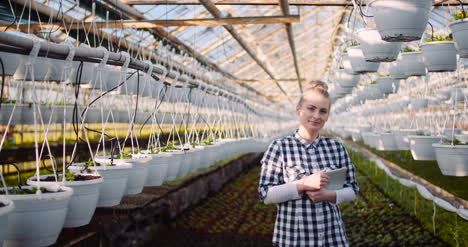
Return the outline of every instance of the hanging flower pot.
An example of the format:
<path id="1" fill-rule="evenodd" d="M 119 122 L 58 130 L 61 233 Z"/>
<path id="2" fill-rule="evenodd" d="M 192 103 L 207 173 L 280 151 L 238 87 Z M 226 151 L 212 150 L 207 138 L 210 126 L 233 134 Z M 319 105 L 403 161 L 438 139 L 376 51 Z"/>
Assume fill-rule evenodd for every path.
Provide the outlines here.
<path id="1" fill-rule="evenodd" d="M 449 26 L 451 30 L 455 43 L 456 48 L 461 58 L 468 58 L 468 18 L 463 18 L 465 19 L 460 19 L 450 23 Z"/>
<path id="2" fill-rule="evenodd" d="M 365 60 L 364 55 L 360 46 L 353 46 L 347 48 L 349 59 L 350 62 L 353 70 L 354 71 L 358 73 L 375 72 L 378 70 L 380 63 L 368 62 Z"/>
<path id="3" fill-rule="evenodd" d="M 345 71 L 350 74 L 359 74 L 353 68 L 350 61 L 349 57 L 350 56 L 346 53 L 342 55 L 342 64 Z"/>
<path id="4" fill-rule="evenodd" d="M 14 105 L 15 104 L 7 103 L 2 103 L 1 107 L 0 116 L 0 120 L 2 125 L 7 125 L 10 118 L 12 119 L 10 124 L 13 125 L 21 124 L 22 111 L 26 106 L 26 108 L 30 106 L 26 105 L 20 105 L 19 103 L 14 109 Z M 14 111 L 13 113 L 13 107 Z"/>
<path id="5" fill-rule="evenodd" d="M 65 220 L 70 199 L 73 193 L 73 189 L 66 187 L 61 187 L 58 192 L 47 191 L 45 190 L 40 194 L 36 194 L 35 187 L 27 186 L 22 186 L 22 191 L 31 191 L 27 194 L 16 194 L 12 193 L 12 188 L 7 188 L 10 192 L 9 197 L 15 204 L 14 210 L 10 213 L 9 218 L 8 226 L 3 243 L 6 246 L 48 246 L 55 243 L 63 227 Z"/>
<path id="6" fill-rule="evenodd" d="M 104 163 L 100 164 L 99 162 L 94 166 L 85 166 L 85 163 L 76 163 L 68 168 L 71 172 L 81 174 L 90 174 L 92 175 L 98 173 L 103 179 L 100 189 L 98 202 L 97 203 L 97 207 L 109 207 L 114 206 L 119 204 L 123 196 L 127 186 L 128 176 L 129 171 L 132 167 L 132 164 L 119 163 L 117 164 L 111 165 Z"/>
<path id="7" fill-rule="evenodd" d="M 434 41 L 432 42 L 427 42 L 421 45 L 422 55 L 423 61 L 429 72 L 440 72 L 455 71 L 457 68 L 457 53 L 454 41 Z"/>
<path id="8" fill-rule="evenodd" d="M 22 59 L 22 57 L 26 57 L 23 55 L 17 54 L 0 51 L 0 57 L 2 60 L 5 71 L 5 75 L 14 75 Z M 1 66 L 0 68 L 0 75 L 1 73 Z"/>
<path id="9" fill-rule="evenodd" d="M 395 80 L 389 77 L 377 77 L 376 79 L 377 83 L 376 84 L 381 92 L 385 94 L 395 93 L 398 91 L 399 85 L 399 80 Z"/>
<path id="10" fill-rule="evenodd" d="M 376 140 L 376 148 L 377 150 L 386 151 L 390 151 L 397 150 L 397 147 L 394 140 L 394 134 L 389 132 L 383 132 L 385 133 L 380 133 L 380 134 Z"/>
<path id="11" fill-rule="evenodd" d="M 415 98 L 411 100 L 411 102 L 408 107 L 409 110 L 419 110 L 427 107 L 428 105 L 428 100 L 425 98 Z"/>
<path id="12" fill-rule="evenodd" d="M 172 152 L 168 150 L 171 154 L 170 158 L 168 161 L 168 169 L 167 174 L 166 181 L 171 181 L 175 179 L 178 175 L 180 169 L 184 161 L 182 160 L 183 156 L 183 151 L 173 150 Z"/>
<path id="13" fill-rule="evenodd" d="M 389 73 L 391 78 L 394 79 L 399 79 L 397 80 L 403 79 L 407 79 L 408 77 L 408 76 L 404 74 L 404 72 L 401 67 L 401 60 L 397 60 L 389 65 Z"/>
<path id="14" fill-rule="evenodd" d="M 437 160 L 438 165 L 442 173 L 447 176 L 468 176 L 468 145 L 455 145 L 434 143 L 432 146 L 434 149 Z"/>
<path id="15" fill-rule="evenodd" d="M 437 96 L 440 100 L 444 101 L 448 100 L 451 96 L 451 88 L 447 88 L 443 89 L 440 89 L 436 91 L 436 98 Z"/>
<path id="16" fill-rule="evenodd" d="M 337 71 L 335 76 L 336 80 L 341 87 L 350 88 L 354 87 L 358 84 L 360 79 L 360 75 L 358 74 L 352 74 L 348 73 L 344 70 L 341 70 Z"/>
<path id="17" fill-rule="evenodd" d="M 396 60 L 400 51 L 401 43 L 397 42 L 389 42 L 382 40 L 380 35 L 376 28 L 365 28 L 357 31 L 357 35 L 366 61 L 369 62 L 390 62 Z"/>
<path id="18" fill-rule="evenodd" d="M 41 175 L 40 180 L 41 178 L 40 186 L 47 187 L 45 188 L 55 187 L 59 184 L 62 184 L 73 189 L 73 194 L 70 200 L 66 217 L 64 227 L 77 227 L 89 224 L 95 211 L 99 197 L 100 188 L 104 178 L 98 175 L 86 174 L 75 174 L 77 175 L 69 174 L 73 177 L 73 181 L 69 181 L 61 182 L 62 178 L 60 175 L 58 178 L 60 182 L 55 182 L 55 177 L 52 175 Z M 33 186 L 37 185 L 36 177 L 32 177 L 27 180 L 27 184 Z"/>
<path id="19" fill-rule="evenodd" d="M 426 70 L 425 65 L 422 61 L 422 53 L 420 52 L 405 52 L 401 53 L 401 64 L 400 68 L 406 76 L 422 76 L 426 75 Z"/>
<path id="20" fill-rule="evenodd" d="M 423 136 L 415 135 L 410 135 L 407 137 L 410 143 L 410 147 L 412 155 L 414 160 L 436 160 L 436 158 L 435 153 L 433 149 L 432 144 L 440 142 L 442 138 L 441 137 L 433 136 L 427 136 L 421 135 Z"/>
<path id="21" fill-rule="evenodd" d="M 424 32 L 428 22 L 429 14 L 432 8 L 433 0 L 377 0 L 369 2 L 369 6 L 372 8 L 374 15 L 374 19 L 377 28 L 383 40 L 390 42 L 406 42 L 415 40 L 419 40 Z"/>
<path id="22" fill-rule="evenodd" d="M 171 156 L 171 153 L 160 153 L 152 154 L 151 152 L 147 152 L 147 156 L 148 154 L 152 159 L 147 163 L 148 169 L 148 174 L 145 186 L 160 186 L 166 179 L 169 165 L 169 161 Z"/>
<path id="23" fill-rule="evenodd" d="M 124 195 L 130 195 L 137 194 L 141 193 L 145 184 L 148 173 L 148 169 L 146 164 L 152 159 L 148 155 L 140 154 L 135 154 L 121 153 L 115 157 L 113 161 L 117 164 L 121 163 L 128 164 L 132 164 L 132 168 L 128 170 L 128 179 L 126 189 Z M 96 157 L 96 161 L 106 163 L 110 163 L 110 156 L 103 157 Z"/>
<path id="24" fill-rule="evenodd" d="M 49 59 L 50 63 L 48 69 L 48 70 L 45 76 L 45 80 L 52 81 L 61 81 L 67 78 L 63 78 L 64 66 L 64 62 L 63 60 L 53 59 Z"/>
<path id="25" fill-rule="evenodd" d="M 1 202 L 0 211 L 0 243 L 3 243 L 8 226 L 9 217 L 10 213 L 14 210 L 14 205 L 13 201 L 9 199 L 6 195 L 0 195 L 0 204 Z"/>
<path id="26" fill-rule="evenodd" d="M 393 131 L 394 135 L 394 140 L 397 147 L 397 150 L 410 150 L 410 144 L 408 139 L 407 138 L 408 135 L 416 135 L 418 131 L 415 129 L 399 129 Z"/>

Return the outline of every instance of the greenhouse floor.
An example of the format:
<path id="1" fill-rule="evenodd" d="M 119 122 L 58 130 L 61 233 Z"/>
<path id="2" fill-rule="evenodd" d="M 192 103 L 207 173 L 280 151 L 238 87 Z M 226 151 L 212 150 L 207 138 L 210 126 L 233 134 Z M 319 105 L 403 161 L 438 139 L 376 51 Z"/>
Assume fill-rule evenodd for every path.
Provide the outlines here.
<path id="1" fill-rule="evenodd" d="M 191 209 L 186 211 L 166 227 L 156 232 L 147 246 L 187 247 L 222 246 L 234 246 L 238 247 L 249 246 L 272 246 L 271 240 L 277 208 L 273 205 L 264 205 L 258 199 L 257 189 L 260 171 L 260 167 L 256 166 L 240 177 L 225 186 L 220 192 L 216 193 Z M 421 224 L 387 196 L 362 173 L 358 171 L 356 176 L 361 189 L 358 200 L 342 205 L 342 213 L 346 228 L 347 235 L 351 246 L 449 246 L 424 228 Z"/>

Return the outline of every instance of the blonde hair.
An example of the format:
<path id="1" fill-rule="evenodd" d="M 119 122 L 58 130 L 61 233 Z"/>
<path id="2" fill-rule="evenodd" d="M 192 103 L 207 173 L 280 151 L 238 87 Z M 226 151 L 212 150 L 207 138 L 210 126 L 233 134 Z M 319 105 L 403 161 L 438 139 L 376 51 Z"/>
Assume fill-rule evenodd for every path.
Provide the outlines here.
<path id="1" fill-rule="evenodd" d="M 318 80 L 313 80 L 308 83 L 308 86 L 301 96 L 297 105 L 299 106 L 302 104 L 304 96 L 309 92 L 313 91 L 317 92 L 326 98 L 330 99 L 330 96 L 328 92 L 328 86 L 325 82 Z"/>

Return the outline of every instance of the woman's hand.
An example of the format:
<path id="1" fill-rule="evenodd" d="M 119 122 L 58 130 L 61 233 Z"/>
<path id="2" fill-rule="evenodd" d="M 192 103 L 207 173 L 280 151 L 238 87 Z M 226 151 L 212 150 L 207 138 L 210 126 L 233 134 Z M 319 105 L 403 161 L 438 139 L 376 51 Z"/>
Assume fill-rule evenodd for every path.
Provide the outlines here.
<path id="1" fill-rule="evenodd" d="M 310 200 L 311 200 L 315 203 L 326 201 L 333 202 L 331 203 L 336 203 L 336 192 L 331 190 L 328 190 L 324 188 L 317 190 L 312 190 L 306 191 L 306 193 Z"/>
<path id="2" fill-rule="evenodd" d="M 324 173 L 328 170 L 326 169 L 325 169 L 318 172 L 303 178 L 294 182 L 295 183 L 297 184 L 297 188 L 299 193 L 300 193 L 311 190 L 317 190 L 321 189 L 327 184 L 329 180 L 329 176 L 325 174 Z"/>

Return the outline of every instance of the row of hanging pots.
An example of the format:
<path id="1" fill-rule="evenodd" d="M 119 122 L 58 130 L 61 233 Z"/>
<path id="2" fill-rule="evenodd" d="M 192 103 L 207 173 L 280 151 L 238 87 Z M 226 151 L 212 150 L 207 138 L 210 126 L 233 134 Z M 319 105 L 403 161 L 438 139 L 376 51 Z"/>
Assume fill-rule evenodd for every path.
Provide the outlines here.
<path id="1" fill-rule="evenodd" d="M 382 151 L 410 150 L 414 160 L 437 160 L 437 162 L 442 174 L 448 176 L 468 176 L 468 134 L 461 134 L 462 129 L 453 129 L 449 128 L 444 131 L 443 136 L 421 135 L 417 135 L 420 131 L 413 129 L 400 129 L 389 132 L 375 132 L 356 129 L 351 132 L 354 141 L 358 141 L 363 140 L 366 145 L 370 146 Z M 457 140 L 460 140 L 461 144 L 453 145 L 449 143 L 442 143 L 443 139 L 451 135 L 452 131 Z M 342 135 L 346 138 L 346 134 Z"/>

